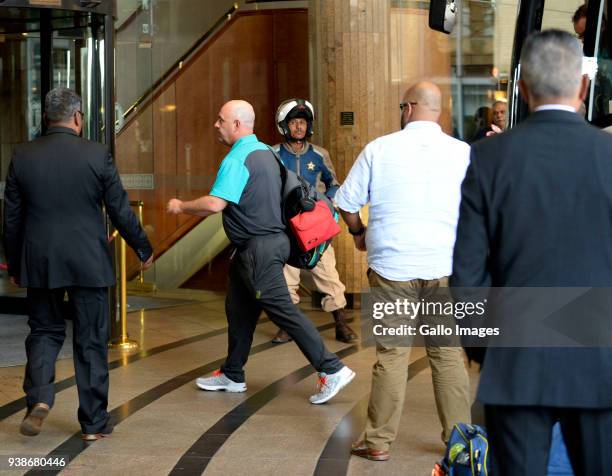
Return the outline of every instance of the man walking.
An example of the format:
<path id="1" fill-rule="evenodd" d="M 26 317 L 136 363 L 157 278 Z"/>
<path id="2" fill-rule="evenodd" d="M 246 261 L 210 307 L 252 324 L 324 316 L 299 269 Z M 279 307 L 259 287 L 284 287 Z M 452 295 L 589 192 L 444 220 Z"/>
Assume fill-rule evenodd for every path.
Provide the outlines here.
<path id="1" fill-rule="evenodd" d="M 366 146 L 357 159 L 344 183 L 336 193 L 336 200 L 358 250 L 368 251 L 369 279 L 373 303 L 393 303 L 398 300 L 415 303 L 428 302 L 444 305 L 451 300 L 448 288 L 460 195 L 460 187 L 469 159 L 469 146 L 443 133 L 438 123 L 441 112 L 441 92 L 435 84 L 422 81 L 407 91 L 401 104 L 401 131 L 377 139 Z M 378 360 L 374 366 L 366 426 L 360 440 L 353 445 L 352 454 L 374 460 L 386 460 L 398 430 L 405 396 L 411 339 L 386 339 L 375 335 Z M 462 351 L 457 342 L 446 339 L 442 341 L 426 338 L 426 348 L 431 370 L 438 413 L 442 426 L 442 439 L 446 442 L 455 423 L 470 421 L 469 384 Z M 420 316 L 424 322 L 452 324 L 453 316 Z M 361 221 L 358 210 L 369 203 L 369 222 L 367 230 Z"/>
<path id="2" fill-rule="evenodd" d="M 54 402 L 55 361 L 65 338 L 65 323 L 62 311 L 64 296 L 68 295 L 74 329 L 74 361 L 79 400 L 78 416 L 84 440 L 95 440 L 112 432 L 107 409 L 109 380 L 107 354 L 109 316 L 108 287 L 116 284 L 103 218 L 103 204 L 113 224 L 137 254 L 146 269 L 153 263 L 153 250 L 130 205 L 112 158 L 104 145 L 79 138 L 83 122 L 81 98 L 69 89 L 58 88 L 49 92 L 45 99 L 45 118 L 49 128 L 44 136 L 14 149 L 6 183 L 4 202 L 4 241 L 9 275 L 13 283 L 27 288 L 30 333 L 26 340 L 27 361 L 24 384 L 28 409 L 20 428 L 22 434 L 32 436 L 39 433 L 43 422 Z"/>
<path id="3" fill-rule="evenodd" d="M 283 268 L 289 256 L 289 242 L 281 216 L 281 176 L 279 165 L 268 146 L 260 142 L 253 132 L 255 116 L 252 106 L 245 101 L 236 100 L 227 102 L 220 110 L 215 124 L 220 142 L 231 148 L 221 165 L 210 194 L 191 201 L 184 202 L 175 198 L 170 200 L 167 208 L 169 213 L 177 214 L 184 213 L 205 217 L 222 211 L 225 231 L 237 251 L 230 267 L 229 287 L 226 299 L 226 310 L 228 322 L 228 356 L 221 369 L 211 377 L 197 379 L 196 385 L 204 390 L 238 392 L 246 391 L 244 367 L 248 358 L 256 325 L 261 313 L 264 309 L 272 321 L 291 336 L 320 376 L 318 393 L 309 398 L 312 404 L 324 403 L 332 398 L 355 377 L 355 373 L 325 348 L 322 339 L 314 326 L 291 300 L 283 274 Z"/>
<path id="4" fill-rule="evenodd" d="M 549 30 L 529 36 L 522 49 L 520 91 L 532 113 L 525 121 L 508 132 L 475 144 L 472 149 L 471 160 L 462 189 L 462 200 L 454 256 L 452 285 L 460 287 L 608 287 L 612 284 L 611 247 L 607 240 L 612 234 L 612 161 L 612 137 L 588 124 L 576 113 L 588 92 L 588 78 L 582 75 L 582 48 L 580 42 L 567 32 Z M 608 347 L 545 347 L 487 348 L 477 398 L 485 404 L 486 421 L 492 450 L 492 473 L 501 476 L 517 475 L 525 476 L 546 474 L 552 427 L 559 420 L 572 465 L 577 476 L 609 473 L 609 452 L 612 447 L 612 349 Z M 510 314 L 503 311 L 495 312 L 498 322 L 507 328 L 516 326 L 518 311 L 532 315 L 542 308 L 531 299 Z M 584 305 L 581 313 L 573 317 L 594 335 L 609 336 L 611 322 L 599 323 L 590 318 Z"/>
<path id="5" fill-rule="evenodd" d="M 324 191 L 327 197 L 332 200 L 339 186 L 328 151 L 309 142 L 313 132 L 314 110 L 310 102 L 303 99 L 288 99 L 278 107 L 275 120 L 278 130 L 285 137 L 285 142 L 276 145 L 272 148 L 278 153 L 285 166 L 302 177 L 316 189 Z M 345 287 L 341 281 L 336 268 L 335 252 L 330 244 L 317 264 L 310 272 L 318 290 L 325 295 L 321 302 L 322 310 L 332 313 L 335 322 L 336 340 L 347 343 L 357 339 L 356 333 L 347 325 L 344 309 L 347 303 L 344 293 Z M 300 300 L 298 293 L 300 282 L 300 269 L 285 264 L 284 272 L 292 302 L 297 305 Z M 284 331 L 280 329 L 272 342 L 281 343 L 289 341 L 291 337 Z"/>

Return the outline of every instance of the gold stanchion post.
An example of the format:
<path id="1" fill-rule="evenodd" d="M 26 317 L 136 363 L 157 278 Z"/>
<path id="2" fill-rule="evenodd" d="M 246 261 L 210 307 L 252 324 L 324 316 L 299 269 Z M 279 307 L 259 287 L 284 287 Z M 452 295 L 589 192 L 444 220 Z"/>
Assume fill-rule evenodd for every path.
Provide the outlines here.
<path id="1" fill-rule="evenodd" d="M 114 349 L 129 350 L 133 350 L 139 347 L 138 342 L 130 339 L 127 332 L 127 287 L 126 264 L 127 257 L 126 254 L 126 241 L 119 237 L 120 241 L 120 303 L 121 335 L 116 339 L 111 341 L 110 348 Z"/>

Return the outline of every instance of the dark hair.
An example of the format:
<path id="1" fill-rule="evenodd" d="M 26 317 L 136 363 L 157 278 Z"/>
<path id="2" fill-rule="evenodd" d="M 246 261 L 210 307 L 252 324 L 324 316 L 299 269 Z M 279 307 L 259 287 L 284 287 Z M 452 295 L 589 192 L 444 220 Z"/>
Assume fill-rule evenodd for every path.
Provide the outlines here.
<path id="1" fill-rule="evenodd" d="M 572 23 L 576 23 L 582 18 L 586 18 L 587 16 L 588 9 L 588 5 L 585 3 L 578 8 L 573 15 L 572 19 Z"/>

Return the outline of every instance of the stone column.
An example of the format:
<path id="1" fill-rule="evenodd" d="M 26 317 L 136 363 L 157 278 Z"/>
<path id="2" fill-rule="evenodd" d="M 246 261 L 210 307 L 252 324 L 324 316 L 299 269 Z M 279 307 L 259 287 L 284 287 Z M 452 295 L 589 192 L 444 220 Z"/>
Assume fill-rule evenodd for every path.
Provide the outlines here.
<path id="1" fill-rule="evenodd" d="M 313 141 L 329 150 L 340 182 L 344 180 L 359 153 L 368 142 L 397 128 L 392 119 L 399 121 L 399 110 L 394 115 L 391 111 L 396 99 L 392 87 L 390 61 L 390 0 L 311 0 L 309 9 L 311 94 L 317 114 Z M 343 232 L 334 242 L 340 276 L 346 287 L 346 293 L 361 293 L 367 286 L 365 253 L 355 251 L 352 238 L 343 226 Z M 366 209 L 362 214 L 365 222 L 367 215 Z"/>

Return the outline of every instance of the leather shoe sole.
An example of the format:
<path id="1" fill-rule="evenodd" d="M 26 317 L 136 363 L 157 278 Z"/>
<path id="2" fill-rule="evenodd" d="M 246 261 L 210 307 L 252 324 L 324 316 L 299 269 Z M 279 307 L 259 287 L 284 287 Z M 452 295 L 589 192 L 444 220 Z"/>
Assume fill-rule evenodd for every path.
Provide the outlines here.
<path id="1" fill-rule="evenodd" d="M 365 442 L 361 441 L 353 444 L 352 443 L 351 454 L 373 461 L 387 461 L 390 456 L 388 451 L 371 449 L 366 446 Z"/>
<path id="2" fill-rule="evenodd" d="M 283 331 L 279 331 L 276 335 L 272 340 L 271 342 L 277 344 L 285 343 L 288 342 L 292 341 L 292 339 L 289 335 L 289 334 Z"/>
<path id="3" fill-rule="evenodd" d="M 20 426 L 20 433 L 26 436 L 35 436 L 39 434 L 41 430 L 44 419 L 49 415 L 49 406 L 42 403 L 36 403 L 33 407 L 26 415 Z"/>
<path id="4" fill-rule="evenodd" d="M 112 426 L 108 426 L 101 431 L 102 432 L 96 433 L 82 433 L 82 440 L 87 441 L 96 441 L 103 438 L 110 436 L 113 431 L 113 427 Z"/>

